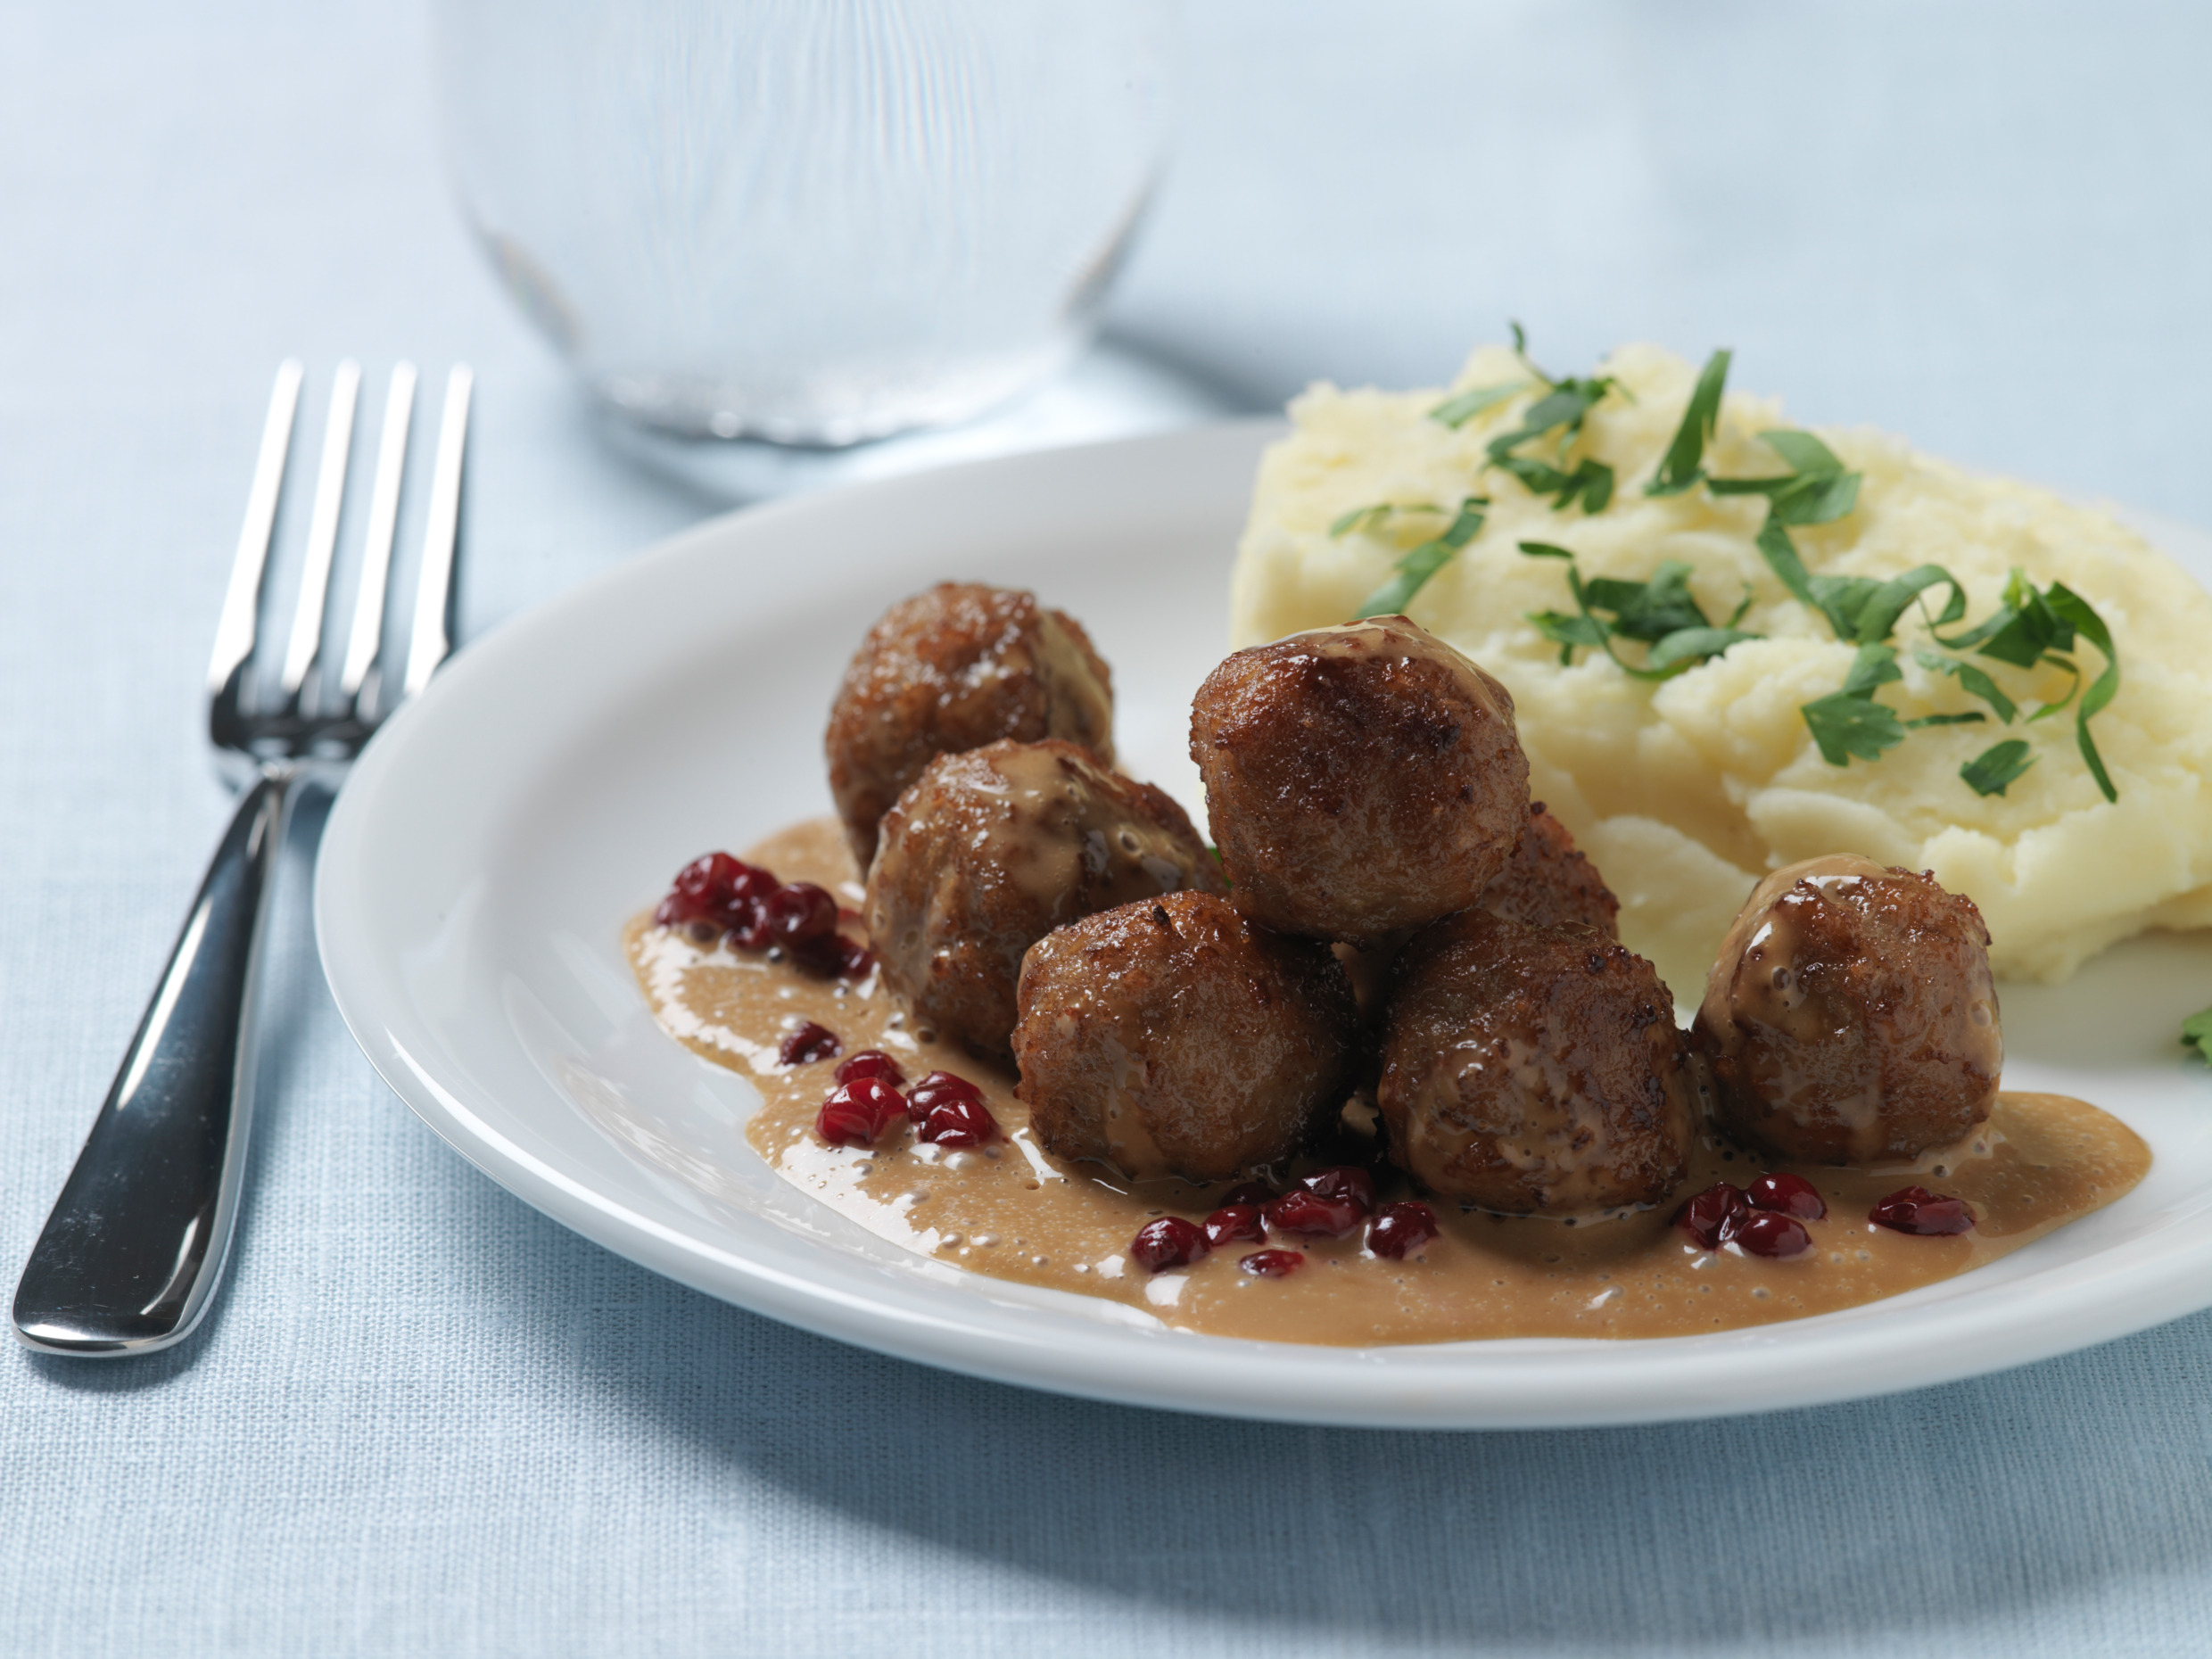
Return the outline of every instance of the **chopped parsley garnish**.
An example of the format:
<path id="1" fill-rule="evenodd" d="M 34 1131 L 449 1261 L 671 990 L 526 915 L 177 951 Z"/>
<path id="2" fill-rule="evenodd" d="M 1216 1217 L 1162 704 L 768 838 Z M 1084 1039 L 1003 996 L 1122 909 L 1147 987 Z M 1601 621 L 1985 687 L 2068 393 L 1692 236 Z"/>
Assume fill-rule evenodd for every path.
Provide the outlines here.
<path id="1" fill-rule="evenodd" d="M 2017 714 L 2017 706 L 1987 673 L 1970 664 L 1923 648 L 1915 650 L 1915 659 L 1925 670 L 1955 677 L 1965 690 L 1988 703 L 2002 722 L 2010 725 Z M 1944 723 L 1965 723 L 1983 718 L 1978 714 L 1949 717 Z M 1930 716 L 1930 722 L 1940 717 Z"/>
<path id="2" fill-rule="evenodd" d="M 1531 388 L 1540 388 L 1542 393 L 1523 411 L 1519 425 L 1488 441 L 1488 465 L 1510 474 L 1535 495 L 1553 498 L 1556 512 L 1579 504 L 1589 516 L 1603 511 L 1613 497 L 1616 479 L 1613 468 L 1587 456 L 1569 466 L 1567 453 L 1581 433 L 1588 414 L 1600 400 L 1621 388 L 1612 376 L 1554 378 L 1527 357 L 1525 332 L 1517 322 L 1511 324 L 1515 351 L 1530 375 L 1528 381 L 1470 390 L 1432 409 L 1430 417 L 1455 429 L 1477 414 Z M 1515 453 L 1539 440 L 1550 440 L 1548 456 Z"/>
<path id="3" fill-rule="evenodd" d="M 2117 792 L 2090 730 L 2089 722 L 2109 704 L 2120 686 L 2120 670 L 2109 629 L 2088 602 L 2059 582 L 2039 592 L 2021 570 L 2012 571 L 1997 612 L 1978 626 L 1953 637 L 1936 636 L 1938 643 L 1954 651 L 1965 650 L 2021 668 L 2053 667 L 2068 674 L 2070 681 L 2066 696 L 2036 708 L 2029 722 L 2056 715 L 2071 704 L 2076 707 L 2077 747 L 2106 800 L 2116 803 Z M 2082 669 L 2068 653 L 2076 649 L 2077 639 L 2086 640 L 2105 658 L 2102 673 L 2084 690 Z M 1969 691 L 1977 689 L 1961 676 Z"/>
<path id="4" fill-rule="evenodd" d="M 1704 478 L 1707 488 L 1717 496 L 1763 494 L 1769 501 L 1768 516 L 1755 542 L 1770 567 L 1792 595 L 1825 615 L 1838 639 L 1860 639 L 1859 615 L 1882 583 L 1867 577 L 1813 576 L 1807 572 L 1788 533 L 1789 528 L 1831 523 L 1854 511 L 1861 475 L 1845 470 L 1840 459 L 1812 433 L 1781 428 L 1761 433 L 1760 437 L 1791 466 L 1789 473 L 1753 478 Z"/>
<path id="5" fill-rule="evenodd" d="M 1353 532 L 1370 532 L 1379 530 L 1392 517 L 1402 515 L 1443 515 L 1448 509 L 1430 503 L 1379 503 L 1355 508 L 1341 516 L 1331 524 L 1328 533 L 1332 539 L 1338 539 Z"/>
<path id="6" fill-rule="evenodd" d="M 1935 587 L 1949 589 L 1942 611 L 1927 620 L 1934 641 L 1953 652 L 1968 651 L 2018 667 L 2053 666 L 2073 676 L 2068 696 L 2037 709 L 2031 721 L 2058 714 L 2081 691 L 2081 670 L 2068 656 L 2077 634 L 2099 648 L 2105 669 L 2076 705 L 2077 744 L 2101 792 L 2111 802 L 2117 796 L 2088 727 L 2117 692 L 2120 673 L 2109 631 L 2092 607 L 2059 582 L 2041 593 L 2016 569 L 1997 613 L 1973 630 L 1948 637 L 1937 631 L 1963 619 L 1967 598 L 1955 576 L 1931 563 L 1886 582 L 1861 576 L 1812 575 L 1806 570 L 1787 532 L 1793 527 L 1832 522 L 1855 510 L 1860 477 L 1811 433 L 1778 430 L 1760 434 L 1793 469 L 1787 474 L 1756 479 L 1704 479 L 1715 495 L 1764 494 L 1769 515 L 1755 540 L 1769 565 L 1790 593 L 1824 615 L 1837 638 L 1859 645 L 1863 664 L 1867 648 L 1889 641 L 1901 617 Z M 1870 760 L 1901 739 L 1905 723 L 1877 710 L 1866 688 L 1854 694 L 1848 681 L 1845 691 L 1803 706 L 1808 726 L 1828 763 L 1845 766 L 1853 755 Z M 1952 657 L 1916 649 L 1916 660 L 1926 669 L 1952 676 L 2009 725 L 2018 708 L 1986 672 Z M 1999 794 L 2027 767 L 2026 745 L 2011 740 L 1997 745 L 1961 771 L 1967 781 L 1982 795 Z M 1978 714 L 1925 716 L 1911 726 L 1976 723 Z"/>
<path id="7" fill-rule="evenodd" d="M 1801 713 L 1826 762 L 1845 767 L 1853 756 L 1870 762 L 1905 739 L 1905 726 L 1893 710 L 1873 700 L 1872 692 L 1880 686 L 1902 679 L 1894 648 L 1880 643 L 1861 644 L 1841 690 L 1801 706 Z"/>
<path id="8" fill-rule="evenodd" d="M 1456 430 L 1475 416 L 1507 400 L 1527 388 L 1527 382 L 1513 382 L 1467 391 L 1451 398 L 1429 411 L 1429 417 Z"/>
<path id="9" fill-rule="evenodd" d="M 2181 1029 L 2181 1039 L 2184 1046 L 2193 1046 L 2202 1059 L 2212 1061 L 2212 1007 L 2183 1019 Z"/>
<path id="10" fill-rule="evenodd" d="M 1565 560 L 1569 587 L 1579 608 L 1574 615 L 1550 610 L 1529 615 L 1529 619 L 1546 638 L 1561 646 L 1561 664 L 1571 664 L 1577 648 L 1600 648 L 1632 678 L 1654 681 L 1669 679 L 1726 650 L 1739 640 L 1758 637 L 1735 629 L 1749 603 L 1748 592 L 1727 624 L 1715 625 L 1704 615 L 1687 586 L 1692 567 L 1677 560 L 1663 561 L 1644 582 L 1609 578 L 1582 579 L 1572 551 L 1550 543 L 1523 541 L 1518 546 L 1525 556 Z M 1642 667 L 1622 661 L 1612 643 L 1617 638 L 1642 642 L 1649 648 Z"/>
<path id="11" fill-rule="evenodd" d="M 1533 495 L 1555 497 L 1554 509 L 1561 512 L 1580 501 L 1586 515 L 1600 513 L 1612 499 L 1615 478 L 1612 467 L 1586 456 L 1570 468 L 1565 466 L 1566 451 L 1581 433 L 1589 412 L 1617 384 L 1610 376 L 1552 382 L 1548 391 L 1523 411 L 1520 425 L 1490 440 L 1486 449 L 1490 464 L 1519 480 Z M 1515 454 L 1515 450 L 1556 433 L 1552 460 Z"/>
<path id="12" fill-rule="evenodd" d="M 2009 785 L 2026 772 L 2035 763 L 2027 742 L 2021 739 L 2010 739 L 1996 744 L 1961 767 L 1960 775 L 1978 796 L 2003 796 Z"/>
<path id="13" fill-rule="evenodd" d="M 1721 348 L 1712 354 L 1697 378 L 1681 423 L 1652 480 L 1646 486 L 1647 496 L 1666 496 L 1681 493 L 1704 479 L 1703 455 L 1715 431 L 1731 358 L 1731 351 Z"/>
<path id="14" fill-rule="evenodd" d="M 2020 669 L 2055 669 L 2069 676 L 2065 695 L 2025 714 L 2030 722 L 2075 708 L 2077 747 L 2107 801 L 2118 798 L 2089 725 L 2118 693 L 2121 674 L 2109 630 L 2087 601 L 2059 582 L 2040 591 L 2016 568 L 1995 614 L 1962 632 L 1944 633 L 1965 620 L 1968 600 L 1962 583 L 1943 566 L 1927 563 L 1892 579 L 1811 573 L 1790 532 L 1836 522 L 1856 511 L 1862 478 L 1812 433 L 1780 427 L 1758 434 L 1788 470 L 1754 477 L 1713 477 L 1704 464 L 1719 423 L 1733 354 L 1720 348 L 1703 365 L 1672 438 L 1643 492 L 1656 498 L 1683 493 L 1701 484 L 1715 497 L 1763 496 L 1768 509 L 1754 544 L 1788 593 L 1825 618 L 1836 638 L 1857 650 L 1840 689 L 1800 706 L 1808 729 L 1828 764 L 1877 760 L 1915 729 L 2016 722 L 2022 706 L 1969 654 Z M 1724 624 L 1705 616 L 1688 590 L 1689 565 L 1669 559 L 1642 582 L 1581 576 L 1572 551 L 1546 542 L 1521 541 L 1524 555 L 1563 559 L 1576 610 L 1532 612 L 1528 618 L 1571 665 L 1577 649 L 1598 649 L 1635 679 L 1663 681 L 1758 635 L 1739 630 L 1751 591 Z M 1513 347 L 1530 379 L 1462 392 L 1430 410 L 1430 417 L 1453 428 L 1526 391 L 1539 392 L 1515 425 L 1486 442 L 1486 466 L 1507 473 L 1558 512 L 1579 505 L 1586 516 L 1604 512 L 1616 493 L 1614 469 L 1589 457 L 1570 457 L 1590 413 L 1605 397 L 1628 392 L 1610 375 L 1555 379 L 1528 358 L 1525 331 L 1512 323 Z M 1467 496 L 1440 534 L 1407 550 L 1357 614 L 1359 618 L 1399 611 L 1482 529 L 1488 498 Z M 1950 678 L 1988 708 L 1903 718 L 1875 697 L 1879 687 L 1901 680 L 1895 630 L 1916 609 L 1936 649 L 1915 645 L 1912 657 L 1923 671 Z M 2006 738 L 1962 766 L 1960 778 L 1980 796 L 2001 795 L 2035 763 L 2027 740 Z M 1332 523 L 1330 536 L 1377 532 L 1397 516 L 1446 515 L 1447 508 L 1416 501 L 1357 508 Z M 2091 682 L 2075 657 L 2084 640 L 2101 652 L 2103 668 Z M 1615 646 L 1624 640 L 1645 647 L 1641 666 L 1623 660 Z M 1930 594 L 1947 589 L 1938 612 Z"/>
<path id="15" fill-rule="evenodd" d="M 1440 570 L 1449 564 L 1482 528 L 1489 501 L 1485 497 L 1473 496 L 1465 498 L 1449 526 L 1438 536 L 1415 547 L 1397 560 L 1391 575 L 1370 595 L 1355 614 L 1355 619 L 1402 613 L 1416 593 Z"/>

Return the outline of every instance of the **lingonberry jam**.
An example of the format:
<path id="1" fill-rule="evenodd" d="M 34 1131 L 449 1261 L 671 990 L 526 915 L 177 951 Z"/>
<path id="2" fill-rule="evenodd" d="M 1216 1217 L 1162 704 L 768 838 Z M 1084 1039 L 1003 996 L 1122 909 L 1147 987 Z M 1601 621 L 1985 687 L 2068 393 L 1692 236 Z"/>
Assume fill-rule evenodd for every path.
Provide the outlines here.
<path id="1" fill-rule="evenodd" d="M 917 1133 L 920 1140 L 945 1147 L 962 1148 L 982 1145 L 998 1135 L 997 1121 L 980 1100 L 955 1097 L 941 1100 L 928 1108 Z M 911 1098 L 907 1109 L 912 1113 Z"/>
<path id="2" fill-rule="evenodd" d="M 710 852 L 684 864 L 652 917 L 661 927 L 681 927 L 688 922 L 706 922 L 719 931 L 745 920 L 755 900 L 776 885 L 774 877 L 722 852 Z"/>
<path id="3" fill-rule="evenodd" d="M 1305 1261 L 1303 1252 L 1283 1249 L 1267 1249 L 1249 1254 L 1240 1259 L 1239 1267 L 1243 1272 L 1263 1277 L 1283 1277 L 1298 1270 Z"/>
<path id="4" fill-rule="evenodd" d="M 1197 1226 L 1182 1217 L 1162 1217 L 1146 1225 L 1136 1234 L 1129 1251 L 1134 1259 L 1154 1274 L 1173 1267 L 1187 1266 L 1204 1257 L 1211 1248 L 1206 1234 Z"/>
<path id="5" fill-rule="evenodd" d="M 1366 1239 L 1367 1247 L 1375 1256 L 1396 1259 L 1418 1253 L 1440 1236 L 1440 1229 L 1434 1211 L 1428 1204 L 1416 1201 L 1405 1201 L 1386 1206 L 1369 1226 Z"/>
<path id="6" fill-rule="evenodd" d="M 1746 1192 L 1747 1202 L 1754 1209 L 1785 1215 L 1802 1220 L 1823 1219 L 1828 1209 L 1818 1190 L 1805 1178 L 1786 1172 L 1774 1172 L 1761 1176 L 1751 1183 Z"/>
<path id="7" fill-rule="evenodd" d="M 1754 1213 L 1744 1190 L 1723 1181 L 1704 1190 L 1684 1202 L 1674 1220 L 1703 1250 L 1717 1250 L 1733 1239 L 1745 1220 Z"/>
<path id="8" fill-rule="evenodd" d="M 1811 1236 L 1802 1223 L 1794 1217 L 1765 1210 L 1754 1210 L 1747 1214 L 1736 1226 L 1732 1241 L 1748 1254 L 1770 1258 L 1782 1258 L 1798 1255 L 1811 1247 Z"/>
<path id="9" fill-rule="evenodd" d="M 1944 1236 L 1965 1233 L 1975 1226 L 1975 1216 L 1964 1201 L 1953 1196 L 1933 1194 L 1918 1184 L 1904 1187 L 1878 1201 L 1868 1213 L 1871 1223 L 1897 1232 L 1921 1236 Z"/>
<path id="10" fill-rule="evenodd" d="M 977 1085 L 955 1074 L 937 1069 L 927 1075 L 908 1092 L 908 1113 L 915 1122 L 923 1122 L 937 1106 L 956 1101 L 963 1101 L 981 1105 L 983 1094 Z"/>
<path id="11" fill-rule="evenodd" d="M 842 1084 L 864 1077 L 877 1077 L 896 1087 L 904 1082 L 904 1071 L 894 1058 L 877 1049 L 868 1049 L 858 1052 L 842 1061 L 835 1073 L 836 1081 Z"/>
<path id="12" fill-rule="evenodd" d="M 1357 1207 L 1362 1218 L 1374 1211 L 1375 1201 L 1375 1187 L 1373 1176 L 1366 1168 L 1356 1166 L 1333 1166 L 1306 1176 L 1300 1184 L 1303 1188 L 1332 1202 L 1349 1203 Z"/>
<path id="13" fill-rule="evenodd" d="M 1280 1196 L 1267 1206 L 1264 1212 L 1267 1226 L 1278 1231 L 1292 1234 L 1343 1237 L 1357 1230 L 1368 1213 L 1354 1198 L 1330 1198 L 1301 1186 Z"/>
<path id="14" fill-rule="evenodd" d="M 772 873 L 717 851 L 706 854 L 684 867 L 653 913 L 656 925 L 692 927 L 705 942 L 723 934 L 740 948 L 757 951 L 780 946 L 801 966 L 821 975 L 858 978 L 873 965 L 872 953 L 838 933 L 840 913 L 833 896 L 814 883 L 780 884 Z"/>
<path id="15" fill-rule="evenodd" d="M 1262 1207 L 1250 1204 L 1230 1204 L 1217 1208 L 1205 1217 L 1203 1228 L 1209 1243 L 1217 1248 L 1233 1242 L 1263 1242 L 1267 1234 Z"/>
<path id="16" fill-rule="evenodd" d="M 823 1140 L 833 1145 L 871 1145 L 894 1120 L 905 1114 L 905 1103 L 896 1090 L 878 1077 L 863 1077 L 840 1085 L 826 1098 L 816 1117 L 816 1129 Z"/>
<path id="17" fill-rule="evenodd" d="M 1250 1180 L 1234 1185 L 1216 1200 L 1217 1208 L 1248 1207 L 1263 1208 L 1277 1196 L 1276 1190 L 1263 1181 Z"/>
<path id="18" fill-rule="evenodd" d="M 780 887 L 766 899 L 762 907 L 762 918 L 767 941 L 797 953 L 822 943 L 836 936 L 839 912 L 834 896 L 815 883 L 799 882 Z"/>
<path id="19" fill-rule="evenodd" d="M 810 1064 L 834 1058 L 841 1052 L 841 1041 L 833 1032 L 813 1021 L 805 1021 L 788 1030 L 779 1045 L 778 1061 L 783 1066 Z M 842 1066 L 837 1074 L 838 1082 L 848 1081 Z"/>

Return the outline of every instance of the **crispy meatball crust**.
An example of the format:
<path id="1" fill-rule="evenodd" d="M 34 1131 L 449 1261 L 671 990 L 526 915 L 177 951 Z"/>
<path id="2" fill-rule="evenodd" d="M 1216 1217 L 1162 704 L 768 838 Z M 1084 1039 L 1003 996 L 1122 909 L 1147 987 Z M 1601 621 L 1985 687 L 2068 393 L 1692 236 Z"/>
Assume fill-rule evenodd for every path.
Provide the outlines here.
<path id="1" fill-rule="evenodd" d="M 1187 887 L 1221 891 L 1219 869 L 1181 808 L 1162 791 L 1114 773 L 1079 745 L 1050 739 L 1037 743 L 1001 742 L 933 759 L 882 821 L 881 849 L 868 876 L 864 915 L 887 985 L 909 1003 L 920 1021 L 984 1054 L 1003 1055 L 1016 1018 L 1016 987 L 1024 952 L 1051 929 L 1101 909 Z"/>
<path id="2" fill-rule="evenodd" d="M 1193 702 L 1190 750 L 1205 780 L 1210 819 L 1240 910 L 1266 927 L 1324 938 L 1366 942 L 1473 904 L 1505 866 L 1527 812 L 1527 764 L 1515 734 L 1512 699 L 1505 688 L 1448 645 L 1402 617 L 1390 616 L 1304 633 L 1232 655 L 1208 677 Z"/>
<path id="3" fill-rule="evenodd" d="M 1762 879 L 1725 937 L 1692 1033 L 1713 1073 L 1718 1118 L 1734 1134 L 1779 1157 L 1833 1163 L 1901 1160 L 1958 1139 L 1987 1117 L 1998 1090 L 2003 1052 L 1985 927 L 1971 900 L 1944 891 L 1929 874 L 1883 867 L 1856 855 L 1832 855 L 1787 867 Z"/>
<path id="4" fill-rule="evenodd" d="M 1111 676 L 1079 624 L 1061 611 L 1045 608 L 1028 591 L 947 582 L 893 606 L 867 633 L 835 695 L 825 739 L 831 792 L 860 868 L 866 871 L 875 853 L 879 821 L 935 755 L 973 748 L 1003 738 L 1031 742 L 1052 737 L 1082 744 L 1110 765 L 1113 762 Z"/>
<path id="5" fill-rule="evenodd" d="M 1539 802 L 1531 802 L 1512 858 L 1482 895 L 1481 907 L 1496 915 L 1532 927 L 1588 926 L 1617 941 L 1619 902 L 1588 856 L 1576 846 L 1570 831 Z"/>
<path id="6" fill-rule="evenodd" d="M 1021 1077 L 1015 1094 L 1029 1106 L 1039 1141 L 1060 1157 L 1106 1161 L 1133 1177 L 1170 1175 L 1208 1182 L 1287 1159 L 1344 1102 L 1355 1061 L 1357 1020 L 1349 984 L 1324 945 L 1255 928 L 1228 901 L 1211 893 L 1183 892 L 1093 914 L 1040 938 L 1023 962 L 1013 1050 Z"/>
<path id="7" fill-rule="evenodd" d="M 1441 920 L 1418 935 L 1404 952 L 1387 1017 L 1378 1099 L 1393 1159 L 1434 1193 L 1502 1213 L 1575 1216 L 1665 1201 L 1683 1178 L 1695 1127 L 1694 1094 L 1670 997 L 1649 963 L 1592 929 L 1531 928 L 1476 908 Z"/>

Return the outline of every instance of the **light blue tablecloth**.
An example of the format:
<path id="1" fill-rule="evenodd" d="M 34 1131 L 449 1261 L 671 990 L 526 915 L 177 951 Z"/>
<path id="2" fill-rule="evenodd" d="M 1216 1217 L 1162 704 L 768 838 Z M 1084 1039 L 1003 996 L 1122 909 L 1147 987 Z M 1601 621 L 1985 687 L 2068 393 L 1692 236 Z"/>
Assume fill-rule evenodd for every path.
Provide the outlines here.
<path id="1" fill-rule="evenodd" d="M 0 1346 L 0 1654 L 1210 1654 L 1417 1652 L 2012 1655 L 2212 1652 L 2212 1316 L 1980 1382 L 1835 1408 L 1655 1430 L 1465 1437 L 1302 1431 L 1116 1409 L 962 1381 L 804 1336 L 658 1280 L 546 1222 L 446 1151 L 377 1082 L 341 1028 L 315 965 L 303 902 L 310 814 L 276 916 L 261 1122 L 229 1288 L 201 1338 L 146 1362 L 72 1366 Z M 1623 337 L 1736 346 L 1741 382 L 1785 392 L 1802 417 L 1882 424 L 1958 458 L 2212 523 L 2205 387 L 2212 383 L 2212 15 L 2191 6 L 1307 5 L 1193 0 L 1191 100 L 1180 162 L 1115 312 L 1122 344 L 1197 371 L 1231 405 L 1266 406 L 1309 376 L 1432 382 L 1510 314 L 1565 367 Z M 0 7 L 0 1267 L 12 1279 L 127 1040 L 226 807 L 193 742 L 196 694 L 271 368 L 281 355 L 474 361 L 481 376 L 465 618 L 479 631 L 712 508 L 610 455 L 475 260 L 444 197 L 423 92 L 424 21 L 411 5 Z"/>

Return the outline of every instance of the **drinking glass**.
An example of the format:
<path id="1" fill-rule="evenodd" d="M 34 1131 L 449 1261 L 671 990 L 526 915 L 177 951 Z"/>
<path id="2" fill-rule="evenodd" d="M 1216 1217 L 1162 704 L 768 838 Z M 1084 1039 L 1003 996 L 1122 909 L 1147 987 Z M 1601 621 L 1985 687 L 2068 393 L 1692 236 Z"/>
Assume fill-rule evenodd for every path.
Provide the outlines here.
<path id="1" fill-rule="evenodd" d="M 1175 0 L 441 0 L 433 15 L 437 89 L 455 183 L 474 230 L 511 294 L 599 398 L 637 423 L 669 433 L 836 447 L 975 417 L 1050 376 L 1086 344 L 1164 161 Z"/>

